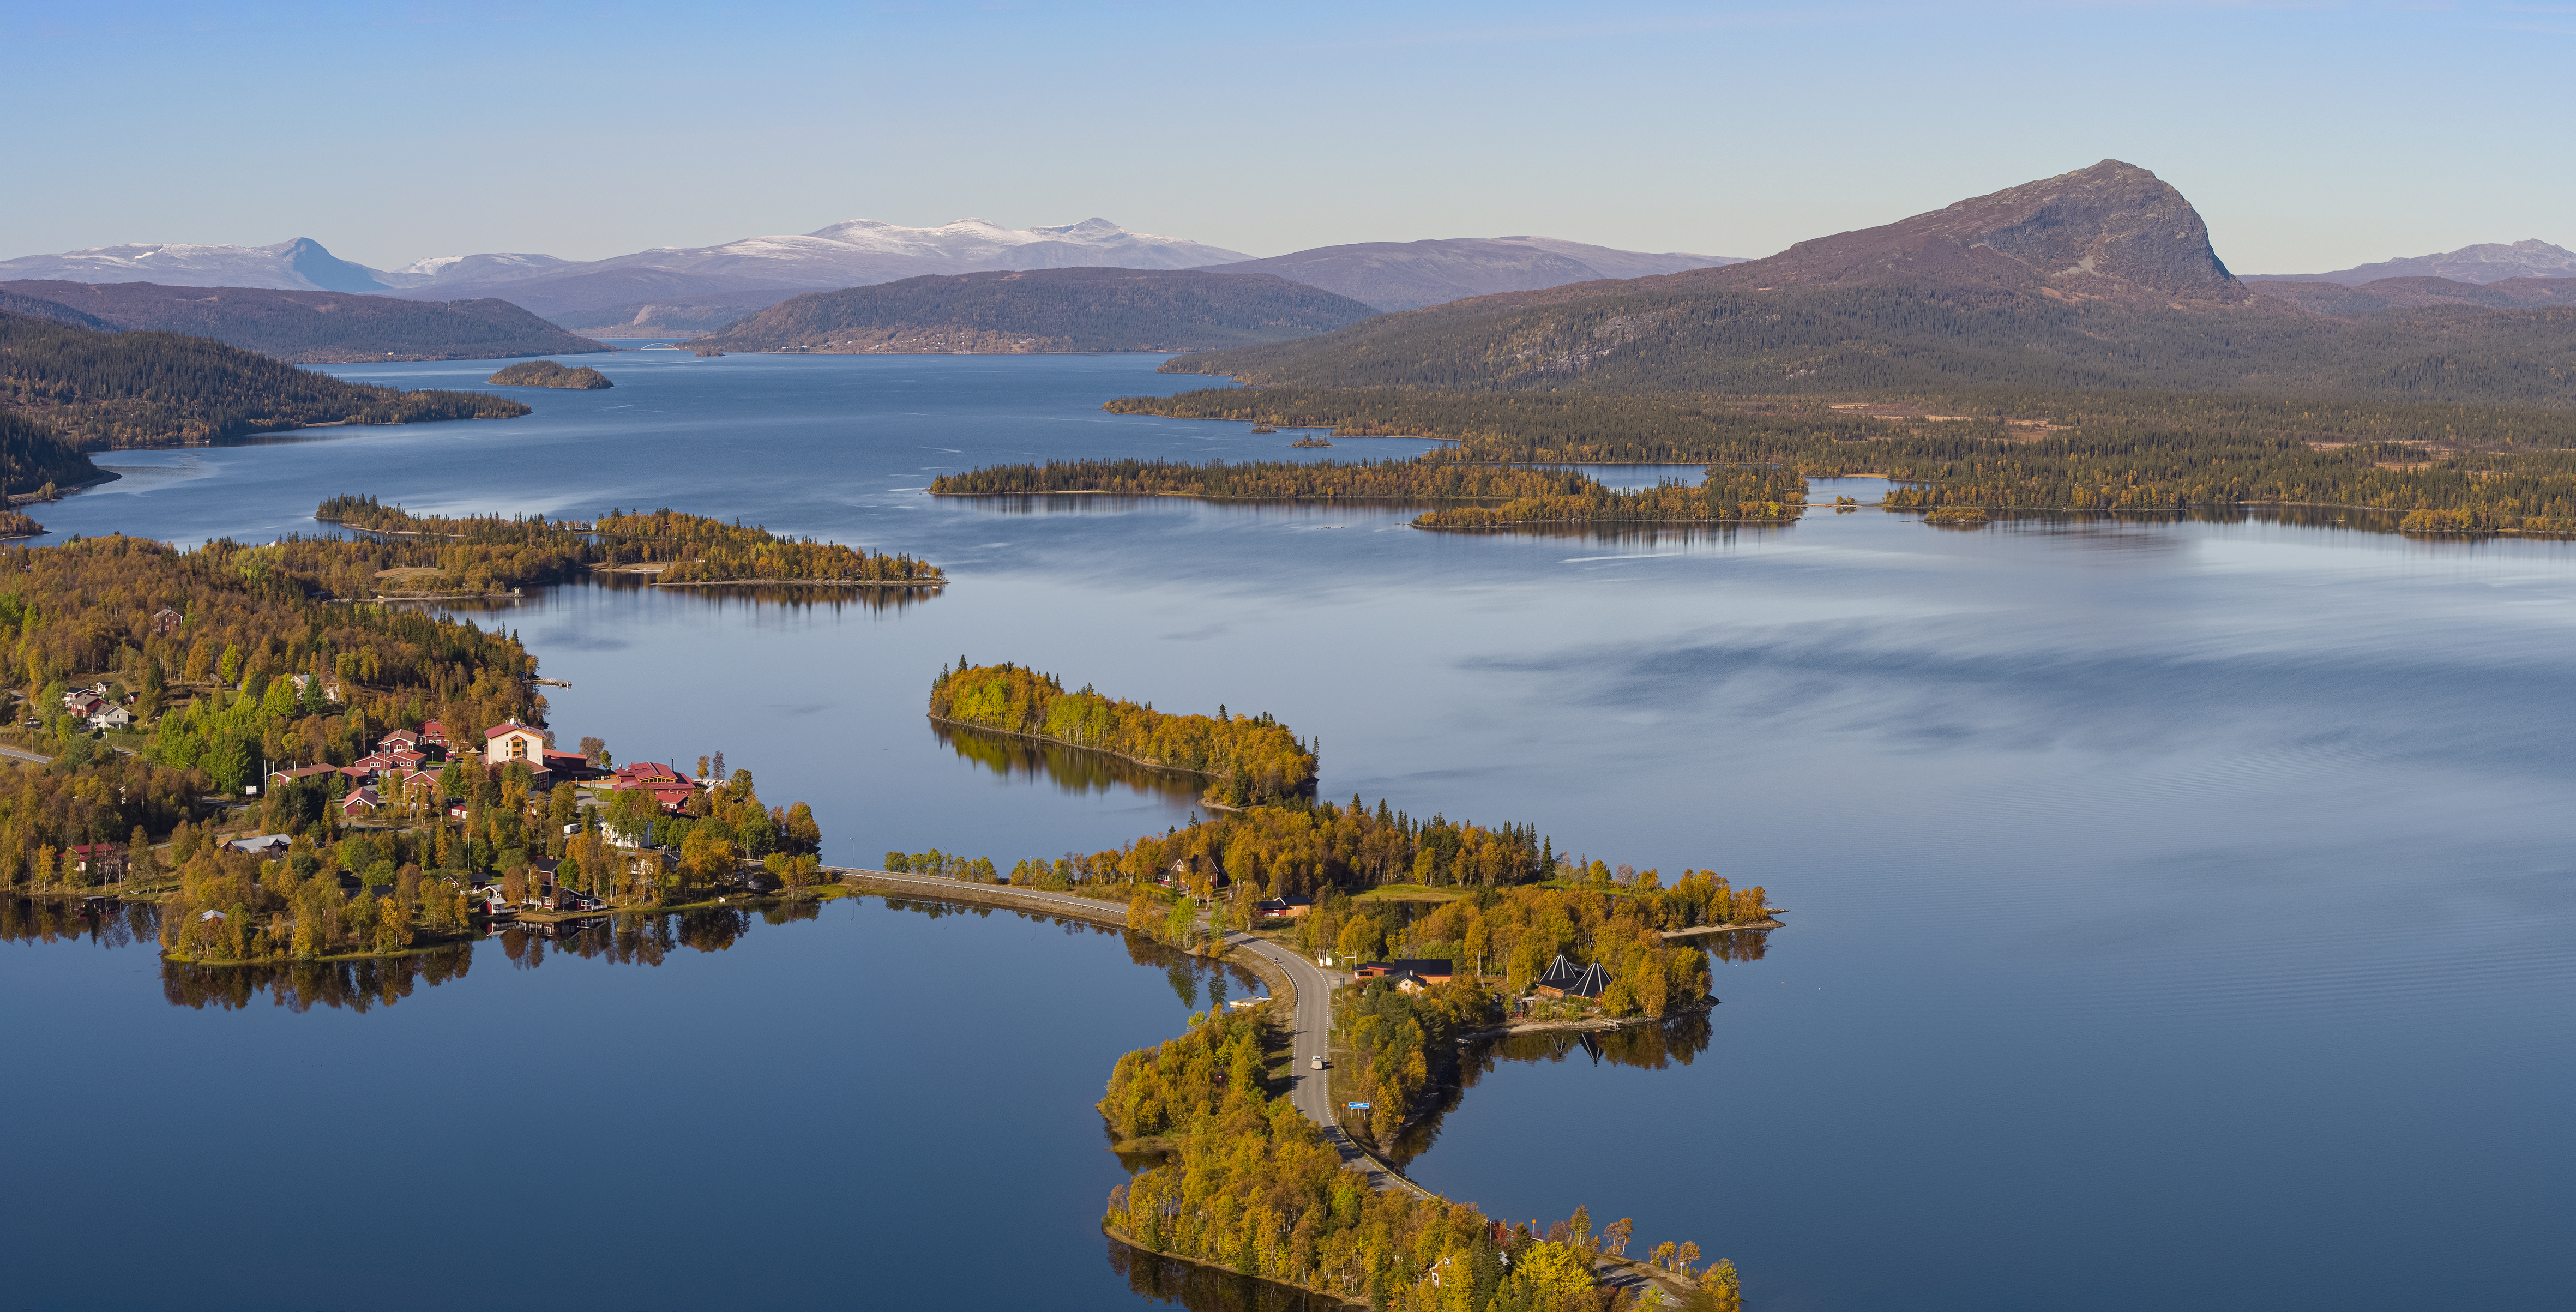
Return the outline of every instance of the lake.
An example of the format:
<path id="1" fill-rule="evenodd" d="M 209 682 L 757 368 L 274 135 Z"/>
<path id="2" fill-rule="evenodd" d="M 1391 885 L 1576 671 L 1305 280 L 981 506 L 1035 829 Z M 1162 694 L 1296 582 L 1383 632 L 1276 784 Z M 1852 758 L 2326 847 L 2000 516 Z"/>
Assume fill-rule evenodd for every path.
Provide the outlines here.
<path id="1" fill-rule="evenodd" d="M 1670 1237 L 1736 1260 L 1757 1309 L 2557 1307 L 2570 1220 L 2576 864 L 2569 840 L 2576 546 L 2440 543 L 2273 523 L 2021 522 L 1957 533 L 1873 510 L 1730 534 L 1561 537 L 1432 536 L 1384 509 L 934 501 L 919 490 L 935 473 L 1005 460 L 1089 457 L 1386 458 L 1427 444 L 1362 438 L 1307 452 L 1235 424 L 1104 415 L 1104 398 L 1204 384 L 1153 373 L 1157 357 L 697 357 L 617 354 L 608 392 L 517 391 L 534 416 L 105 458 L 128 476 L 39 514 L 58 533 L 257 538 L 304 530 L 322 497 L 363 491 L 425 511 L 572 514 L 664 505 L 930 558 L 953 584 L 908 604 L 579 584 L 492 609 L 544 660 L 554 726 L 638 760 L 723 752 L 775 802 L 811 801 L 836 864 L 931 847 L 1011 861 L 1107 847 L 1189 819 L 1187 792 L 979 759 L 931 731 L 922 701 L 943 662 L 1015 660 L 1173 711 L 1269 711 L 1320 742 L 1325 795 L 1538 829 L 1563 849 L 1665 871 L 1709 865 L 1792 909 L 1761 961 L 1720 965 L 1708 1035 L 1657 1064 L 1569 1049 L 1509 1054 L 1481 1074 L 1410 1165 L 1423 1183 L 1511 1219 L 1634 1216 L 1641 1250 Z M 172 1006 L 150 951 L 67 941 L 0 944 L 18 1046 L 5 1086 L 27 1124 L 0 1219 L 29 1305 L 906 1305 L 947 1298 L 1073 1308 L 1137 1306 L 1094 1226 L 1118 1168 L 1089 1109 L 1117 1053 L 1173 1033 L 1191 976 L 1090 933 L 1008 915 L 934 917 L 870 900 L 668 951 L 657 965 L 556 950 L 535 969 L 486 942 L 463 976 L 378 1007 Z M 344 376 L 416 386 L 478 386 L 491 362 L 342 367 Z"/>

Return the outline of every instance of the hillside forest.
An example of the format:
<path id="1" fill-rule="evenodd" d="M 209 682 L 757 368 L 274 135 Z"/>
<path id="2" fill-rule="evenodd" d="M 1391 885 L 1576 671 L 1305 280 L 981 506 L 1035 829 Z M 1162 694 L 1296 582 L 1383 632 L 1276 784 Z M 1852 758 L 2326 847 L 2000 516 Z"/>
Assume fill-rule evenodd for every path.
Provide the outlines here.
<path id="1" fill-rule="evenodd" d="M 1316 288 L 1263 274 L 1079 267 L 925 276 L 790 297 L 726 326 L 697 344 L 729 351 L 802 351 L 836 353 L 1026 353 L 1198 349 L 1309 336 L 1360 321 L 1376 313 L 1370 306 Z"/>
<path id="2" fill-rule="evenodd" d="M 409 391 L 349 382 L 206 338 L 158 331 L 102 332 L 47 319 L 0 313 L 0 410 L 12 410 L 81 450 L 208 443 L 296 427 L 343 424 L 384 424 L 513 417 L 531 413 L 522 403 L 479 393 L 433 390 Z M 84 479 L 54 480 L 67 484 L 96 480 L 95 471 Z"/>
<path id="3" fill-rule="evenodd" d="M 341 292 L 235 287 L 166 286 L 145 282 L 93 283 L 24 280 L 0 283 L 0 293 L 25 299 L 0 307 L 100 328 L 189 334 L 297 364 L 399 360 L 476 359 L 549 354 L 606 352 L 610 347 L 575 336 L 504 299 L 484 298 L 441 302 Z"/>

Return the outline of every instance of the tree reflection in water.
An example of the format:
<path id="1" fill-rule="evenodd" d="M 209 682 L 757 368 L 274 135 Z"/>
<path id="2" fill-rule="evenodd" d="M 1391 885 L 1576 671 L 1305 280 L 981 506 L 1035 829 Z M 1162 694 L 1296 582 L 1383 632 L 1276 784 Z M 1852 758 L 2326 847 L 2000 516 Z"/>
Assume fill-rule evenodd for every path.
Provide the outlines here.
<path id="1" fill-rule="evenodd" d="M 1163 1303 L 1178 1303 L 1191 1312 L 1333 1312 L 1343 1306 L 1338 1299 L 1136 1249 L 1113 1239 L 1105 1239 L 1109 1264 L 1139 1297 Z"/>
<path id="2" fill-rule="evenodd" d="M 1034 780 L 1042 776 L 1053 781 L 1062 792 L 1074 794 L 1108 792 L 1120 787 L 1196 802 L 1208 784 L 1205 777 L 1185 772 L 1155 769 L 1113 755 L 928 720 L 933 735 L 960 758 L 980 764 L 1000 777 Z"/>
<path id="3" fill-rule="evenodd" d="M 163 961 L 164 994 L 175 1007 L 241 1009 L 265 993 L 273 1004 L 302 1012 L 317 1004 L 361 1012 L 408 997 L 418 987 L 439 985 L 464 976 L 472 964 L 475 942 L 442 945 L 394 957 L 209 966 Z M 657 966 L 675 949 L 720 952 L 740 941 L 756 922 L 777 925 L 817 918 L 819 901 L 795 901 L 753 906 L 717 906 L 671 911 L 618 913 L 553 924 L 507 924 L 485 938 L 497 941 L 513 969 L 542 967 L 550 952 L 621 965 Z M 147 922 L 129 914 L 121 931 L 133 941 L 150 942 L 157 936 L 157 916 Z M 11 925 L 27 920 L 22 910 Z"/>
<path id="4" fill-rule="evenodd" d="M 160 905 L 146 902 L 120 902 L 108 897 L 85 898 L 9 896 L 0 898 L 0 941 L 49 943 L 86 940 L 106 949 L 157 943 L 161 921 Z"/>
<path id="5" fill-rule="evenodd" d="M 1677 1063 L 1686 1067 L 1711 1044 L 1713 1031 L 1709 1012 L 1695 1010 L 1655 1024 L 1606 1032 L 1550 1031 L 1505 1036 L 1479 1041 L 1460 1053 L 1457 1085 L 1441 1091 L 1430 1110 L 1399 1133 L 1389 1155 L 1399 1170 L 1433 1146 L 1446 1115 L 1458 1106 L 1467 1092 L 1502 1063 L 1562 1062 L 1580 1056 L 1595 1065 L 1607 1064 L 1659 1071 Z"/>

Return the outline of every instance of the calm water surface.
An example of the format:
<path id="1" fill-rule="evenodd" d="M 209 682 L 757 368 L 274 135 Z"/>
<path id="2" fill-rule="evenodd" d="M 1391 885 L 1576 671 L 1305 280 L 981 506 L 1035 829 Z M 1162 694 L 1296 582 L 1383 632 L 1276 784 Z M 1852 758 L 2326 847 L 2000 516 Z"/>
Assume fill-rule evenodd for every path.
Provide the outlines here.
<path id="1" fill-rule="evenodd" d="M 1590 1208 L 1737 1260 L 1759 1309 L 2562 1307 L 2571 1223 L 2571 754 L 2576 552 L 2556 544 L 2441 545 L 2273 524 L 2027 524 L 1954 534 L 1874 511 L 1725 536 L 1434 537 L 1381 510 L 933 502 L 917 490 L 935 473 L 1009 458 L 1403 456 L 1425 444 L 1362 440 L 1307 454 L 1238 425 L 1105 416 L 1102 398 L 1198 384 L 1152 375 L 1154 357 L 827 359 L 618 355 L 606 393 L 529 392 L 533 417 L 112 460 L 133 472 L 42 516 L 59 532 L 253 538 L 303 529 L 322 496 L 365 491 L 424 510 L 572 513 L 664 504 L 931 558 L 952 570 L 945 594 L 903 605 L 565 586 L 493 613 L 543 656 L 556 726 L 635 760 L 724 751 L 775 799 L 813 802 L 835 862 L 933 846 L 1010 861 L 1108 846 L 1188 818 L 1186 794 L 987 763 L 932 733 L 921 700 L 943 661 L 1015 659 L 1173 710 L 1268 710 L 1321 739 L 1327 793 L 1540 828 L 1564 848 L 1647 867 L 1713 865 L 1795 911 L 1762 962 L 1722 965 L 1709 1033 L 1655 1062 L 1569 1051 L 1507 1053 L 1442 1121 L 1414 1174 L 1515 1219 Z M 1117 1170 L 1089 1108 L 1115 1054 L 1173 1031 L 1180 982 L 1103 938 L 1009 916 L 935 918 L 870 902 L 637 966 L 558 952 L 531 970 L 486 943 L 466 976 L 377 1009 L 173 1008 L 149 951 L 66 943 L 0 945 L 17 1048 L 5 1085 L 24 1126 L 0 1227 L 42 1306 L 431 1304 L 913 1306 L 952 1295 L 1011 1306 L 1134 1307 L 1091 1224 Z M 409 385 L 474 385 L 489 363 L 348 368 Z M 593 1254 L 536 1280 L 506 1249 Z"/>

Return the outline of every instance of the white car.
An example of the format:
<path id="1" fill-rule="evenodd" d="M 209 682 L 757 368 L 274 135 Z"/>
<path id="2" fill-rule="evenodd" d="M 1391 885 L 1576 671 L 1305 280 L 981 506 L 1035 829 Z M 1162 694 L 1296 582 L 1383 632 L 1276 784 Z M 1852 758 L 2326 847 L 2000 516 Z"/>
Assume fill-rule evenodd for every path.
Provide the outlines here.
<path id="1" fill-rule="evenodd" d="M 1325 1058 L 1321 1055 L 1317 1055 L 1312 1058 L 1311 1064 L 1311 1068 L 1315 1070 L 1324 1070 L 1326 1065 Z"/>

